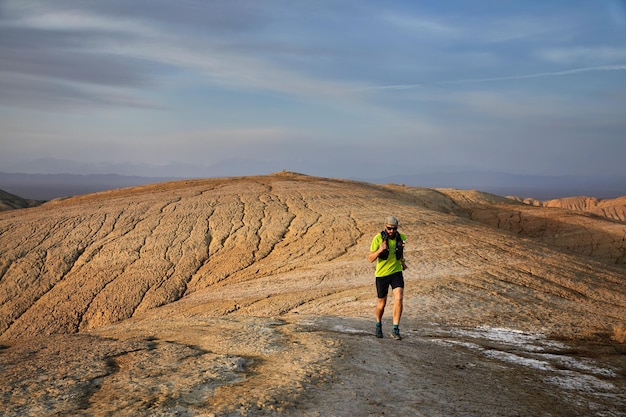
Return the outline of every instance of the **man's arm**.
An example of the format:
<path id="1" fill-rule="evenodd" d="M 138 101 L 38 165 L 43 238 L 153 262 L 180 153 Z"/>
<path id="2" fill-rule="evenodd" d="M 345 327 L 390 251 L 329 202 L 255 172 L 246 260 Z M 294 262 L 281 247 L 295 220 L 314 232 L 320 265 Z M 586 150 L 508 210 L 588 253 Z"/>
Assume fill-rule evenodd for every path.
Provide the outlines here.
<path id="1" fill-rule="evenodd" d="M 379 256 L 381 252 L 387 248 L 387 242 L 383 240 L 380 245 L 377 251 L 371 252 L 370 251 L 369 257 L 369 261 L 372 262 L 376 261 Z"/>

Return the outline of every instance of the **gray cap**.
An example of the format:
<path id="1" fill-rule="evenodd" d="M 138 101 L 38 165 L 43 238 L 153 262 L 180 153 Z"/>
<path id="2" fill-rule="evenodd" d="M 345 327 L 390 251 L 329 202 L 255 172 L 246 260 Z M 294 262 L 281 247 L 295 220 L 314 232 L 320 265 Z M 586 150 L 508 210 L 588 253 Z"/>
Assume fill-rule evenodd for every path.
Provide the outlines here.
<path id="1" fill-rule="evenodd" d="M 386 218 L 385 224 L 387 225 L 398 226 L 398 222 L 397 218 L 393 217 L 394 216 L 390 216 Z"/>

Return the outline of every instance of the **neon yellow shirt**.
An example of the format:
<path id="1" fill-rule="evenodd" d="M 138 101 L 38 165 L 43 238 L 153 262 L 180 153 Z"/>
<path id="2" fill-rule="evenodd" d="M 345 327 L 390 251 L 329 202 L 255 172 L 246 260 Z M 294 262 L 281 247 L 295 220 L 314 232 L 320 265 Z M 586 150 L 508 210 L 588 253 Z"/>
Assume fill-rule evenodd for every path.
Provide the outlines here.
<path id="1" fill-rule="evenodd" d="M 396 239 L 388 238 L 389 255 L 387 260 L 383 260 L 379 258 L 377 259 L 375 275 L 377 277 L 384 277 L 403 270 L 400 260 L 396 259 L 395 253 Z M 378 250 L 382 242 L 382 236 L 379 232 L 373 239 L 369 251 L 374 252 Z M 406 235 L 400 233 L 399 235 L 403 242 L 406 240 Z"/>

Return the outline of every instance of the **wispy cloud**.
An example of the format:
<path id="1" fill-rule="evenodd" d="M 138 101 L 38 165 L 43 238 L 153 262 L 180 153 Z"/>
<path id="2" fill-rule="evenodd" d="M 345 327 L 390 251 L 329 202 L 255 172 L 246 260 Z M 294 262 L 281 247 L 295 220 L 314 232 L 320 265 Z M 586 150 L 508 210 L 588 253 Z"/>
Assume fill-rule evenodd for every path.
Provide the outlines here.
<path id="1" fill-rule="evenodd" d="M 412 16 L 404 14 L 384 13 L 381 18 L 390 26 L 402 32 L 416 36 L 429 36 L 430 38 L 449 39 L 457 38 L 463 36 L 463 31 L 457 26 L 440 21 L 437 18 L 431 17 Z"/>
<path id="2" fill-rule="evenodd" d="M 169 85 L 174 78 L 178 77 L 201 88 L 219 87 L 240 91 L 260 90 L 280 94 L 324 98 L 341 98 L 341 92 L 346 89 L 346 83 L 292 68 L 276 57 L 276 52 L 287 54 L 309 54 L 312 49 L 268 39 L 245 36 L 245 31 L 228 36 L 216 35 L 214 27 L 194 28 L 190 37 L 183 22 L 170 23 L 166 15 L 153 15 L 147 19 L 142 16 L 117 16 L 120 10 L 100 15 L 87 8 L 80 10 L 56 10 L 40 4 L 36 14 L 29 14 L 30 9 L 14 4 L 15 18 L 0 22 L 0 36 L 17 40 L 10 45 L 0 45 L 0 70 L 4 71 L 4 79 L 16 78 L 26 94 L 30 88 L 39 91 L 43 86 L 48 95 L 56 91 L 62 94 L 61 104 L 72 96 L 82 102 L 94 90 L 89 85 L 104 86 L 125 90 L 123 94 L 111 92 L 110 97 L 126 95 L 128 99 L 115 101 L 119 105 L 147 102 L 146 98 L 141 98 L 142 90 L 157 92 Z M 214 13 L 227 16 L 235 22 L 230 28 L 240 27 L 243 18 L 224 3 L 216 9 L 201 10 L 215 19 Z M 29 97 L 42 96 L 35 91 L 20 101 L 25 105 Z M 31 85 L 22 81 L 27 76 L 35 77 Z M 102 95 L 98 94 L 93 103 L 101 102 Z M 148 106 L 161 107 L 165 104 L 152 103 Z M 229 27 L 226 23 L 220 22 L 222 28 Z"/>
<path id="3" fill-rule="evenodd" d="M 593 47 L 581 47 L 559 48 L 552 48 L 542 49 L 535 54 L 538 58 L 546 61 L 566 65 L 576 65 L 580 63 L 615 62 L 626 62 L 626 48 L 609 46 L 595 46 Z"/>
<path id="4" fill-rule="evenodd" d="M 620 64 L 618 65 L 611 65 L 577 68 L 559 71 L 514 75 L 499 77 L 464 79 L 453 80 L 435 81 L 430 83 L 408 84 L 369 86 L 356 89 L 355 91 L 382 90 L 405 90 L 429 87 L 429 86 L 480 83 L 538 78 L 546 77 L 565 76 L 589 72 L 604 71 L 622 71 L 626 70 L 626 64 Z"/>

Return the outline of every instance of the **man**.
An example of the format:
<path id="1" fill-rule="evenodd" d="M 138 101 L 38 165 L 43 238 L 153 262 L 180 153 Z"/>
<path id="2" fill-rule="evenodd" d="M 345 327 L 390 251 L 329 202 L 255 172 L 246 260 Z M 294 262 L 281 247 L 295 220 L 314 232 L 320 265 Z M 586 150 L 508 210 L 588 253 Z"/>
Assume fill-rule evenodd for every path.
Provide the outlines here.
<path id="1" fill-rule="evenodd" d="M 370 262 L 377 261 L 375 274 L 377 294 L 377 302 L 375 314 L 376 318 L 376 337 L 383 338 L 382 325 L 382 318 L 386 304 L 390 285 L 394 296 L 393 316 L 393 326 L 391 336 L 397 340 L 401 340 L 399 325 L 403 307 L 403 298 L 404 280 L 402 271 L 406 269 L 406 265 L 403 254 L 405 235 L 398 232 L 398 220 L 392 216 L 388 216 L 385 222 L 385 230 L 375 236 L 371 242 L 369 258 Z"/>

